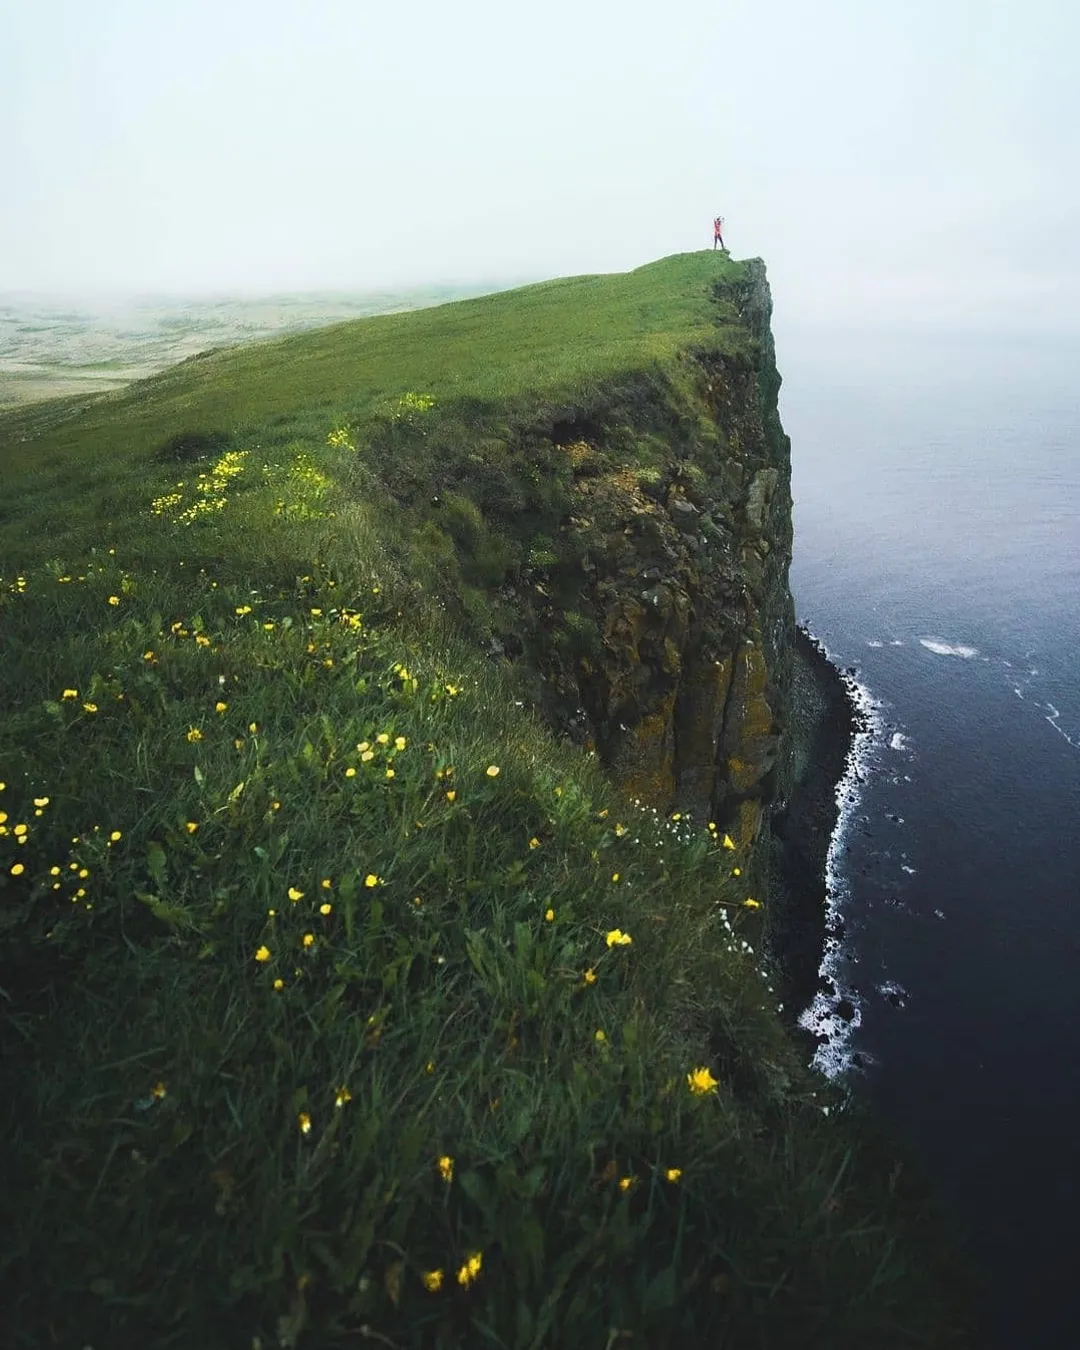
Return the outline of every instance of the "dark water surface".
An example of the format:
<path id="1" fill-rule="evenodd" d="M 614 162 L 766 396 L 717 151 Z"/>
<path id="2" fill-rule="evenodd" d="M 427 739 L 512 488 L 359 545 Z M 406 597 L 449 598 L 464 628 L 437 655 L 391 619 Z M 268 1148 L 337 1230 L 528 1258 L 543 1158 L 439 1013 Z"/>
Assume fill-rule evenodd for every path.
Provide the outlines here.
<path id="1" fill-rule="evenodd" d="M 855 1029 L 820 1054 L 830 1070 L 842 1069 L 856 1050 L 873 1057 L 864 1082 L 899 1131 L 911 1137 L 971 1235 L 992 1287 L 981 1346 L 1054 1350 L 1080 1346 L 1080 338 L 1031 340 L 787 331 L 775 323 L 784 425 L 792 439 L 796 539 L 792 580 L 797 612 L 841 666 L 852 666 L 875 705 L 873 733 L 863 750 L 863 785 L 838 848 L 834 891 L 846 931 L 831 967 L 858 1007 Z"/>

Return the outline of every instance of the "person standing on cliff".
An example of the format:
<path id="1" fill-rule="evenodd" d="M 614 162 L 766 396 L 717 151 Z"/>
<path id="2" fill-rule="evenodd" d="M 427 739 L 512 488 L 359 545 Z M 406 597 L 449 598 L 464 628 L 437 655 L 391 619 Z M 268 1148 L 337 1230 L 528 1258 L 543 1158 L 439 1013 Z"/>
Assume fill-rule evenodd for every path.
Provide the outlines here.
<path id="1" fill-rule="evenodd" d="M 714 219 L 714 251 L 718 242 L 721 249 L 726 251 L 722 236 L 723 218 L 719 216 Z"/>

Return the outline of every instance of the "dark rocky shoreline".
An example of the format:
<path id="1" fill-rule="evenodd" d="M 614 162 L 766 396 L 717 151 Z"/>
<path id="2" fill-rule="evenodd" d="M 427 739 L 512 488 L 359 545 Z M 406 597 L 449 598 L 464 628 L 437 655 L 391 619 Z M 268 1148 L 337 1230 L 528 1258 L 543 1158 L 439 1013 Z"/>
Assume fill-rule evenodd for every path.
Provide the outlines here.
<path id="1" fill-rule="evenodd" d="M 840 808 L 837 796 L 862 720 L 848 690 L 843 673 L 829 661 L 822 647 L 807 630 L 797 627 L 793 651 L 791 701 L 792 785 L 787 800 L 778 803 L 772 814 L 769 858 L 770 916 L 767 946 L 777 971 L 785 1021 L 794 1028 L 799 1013 L 808 1006 L 821 984 L 819 973 L 827 931 L 827 859 Z"/>

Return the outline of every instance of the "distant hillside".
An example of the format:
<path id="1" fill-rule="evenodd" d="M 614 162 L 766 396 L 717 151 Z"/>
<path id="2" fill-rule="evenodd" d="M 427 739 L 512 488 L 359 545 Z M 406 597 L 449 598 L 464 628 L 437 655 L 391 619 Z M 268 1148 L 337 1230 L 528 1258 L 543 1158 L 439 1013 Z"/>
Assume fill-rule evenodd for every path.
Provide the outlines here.
<path id="1" fill-rule="evenodd" d="M 81 299 L 67 302 L 38 296 L 0 293 L 0 409 L 76 394 L 86 396 L 123 386 L 204 351 L 360 316 L 405 311 L 505 289 L 504 285 L 492 283 L 467 286 L 435 286 L 382 293 L 305 293 L 242 297 L 147 297 L 123 300 Z"/>

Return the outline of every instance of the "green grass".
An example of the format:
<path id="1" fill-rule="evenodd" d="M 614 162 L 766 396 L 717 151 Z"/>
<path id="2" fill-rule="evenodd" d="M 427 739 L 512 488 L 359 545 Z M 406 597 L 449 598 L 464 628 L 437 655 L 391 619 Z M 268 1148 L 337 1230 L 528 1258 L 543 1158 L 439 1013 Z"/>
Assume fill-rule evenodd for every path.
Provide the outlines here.
<path id="1" fill-rule="evenodd" d="M 587 751 L 557 740 L 523 702 L 520 682 L 486 657 L 449 603 L 492 549 L 529 535 L 486 526 L 514 511 L 476 503 L 496 461 L 512 460 L 502 489 L 545 485 L 535 426 L 606 419 L 606 444 L 645 464 L 662 425 L 671 441 L 704 436 L 687 410 L 685 354 L 699 346 L 739 351 L 732 308 L 709 289 L 739 268 L 708 255 L 684 255 L 625 276 L 572 279 L 404 316 L 360 321 L 211 357 L 95 402 L 81 419 L 64 402 L 0 417 L 6 519 L 0 534 L 0 782 L 0 1033 L 6 1222 L 0 1253 L 8 1345 L 337 1346 L 960 1346 L 948 1264 L 925 1251 L 924 1201 L 849 1102 L 804 1068 L 805 1051 L 784 1030 L 761 956 L 755 858 L 736 855 L 704 821 L 665 820 L 617 795 Z M 224 429 L 247 455 L 233 476 L 207 461 L 168 468 L 155 452 L 184 428 Z M 402 465 L 460 487 L 441 589 L 433 527 Z M 225 503 L 184 525 L 175 516 L 198 499 Z M 154 514 L 150 503 L 180 480 L 182 501 Z"/>

